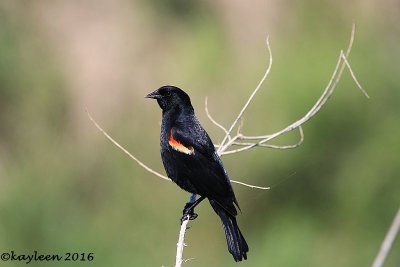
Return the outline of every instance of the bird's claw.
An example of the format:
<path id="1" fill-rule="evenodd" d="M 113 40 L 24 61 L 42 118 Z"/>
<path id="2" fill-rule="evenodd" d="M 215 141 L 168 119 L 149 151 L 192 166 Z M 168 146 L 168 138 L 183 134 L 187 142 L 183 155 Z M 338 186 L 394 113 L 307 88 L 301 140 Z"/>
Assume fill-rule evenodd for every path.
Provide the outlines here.
<path id="1" fill-rule="evenodd" d="M 181 225 L 186 219 L 192 220 L 196 219 L 198 216 L 198 214 L 194 212 L 194 209 L 189 207 L 193 206 L 192 205 L 192 203 L 188 202 L 185 206 L 183 210 L 183 215 L 180 220 L 181 221 Z"/>
<path id="2" fill-rule="evenodd" d="M 183 222 L 188 219 L 191 220 L 193 220 L 197 218 L 198 216 L 198 214 L 197 214 L 193 212 L 191 213 L 185 214 L 181 217 L 180 222 L 181 220 L 181 226 Z"/>

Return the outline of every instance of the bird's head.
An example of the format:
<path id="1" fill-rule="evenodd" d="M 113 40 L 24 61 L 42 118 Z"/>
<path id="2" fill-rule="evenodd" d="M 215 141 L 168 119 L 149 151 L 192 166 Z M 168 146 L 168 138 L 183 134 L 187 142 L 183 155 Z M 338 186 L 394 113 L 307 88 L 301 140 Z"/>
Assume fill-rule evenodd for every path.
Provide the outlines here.
<path id="1" fill-rule="evenodd" d="M 158 89 L 152 92 L 145 96 L 145 98 L 149 98 L 156 99 L 160 107 L 163 111 L 167 111 L 178 107 L 183 109 L 188 108 L 192 109 L 191 101 L 188 95 L 184 91 L 177 87 L 173 86 L 163 86 Z"/>

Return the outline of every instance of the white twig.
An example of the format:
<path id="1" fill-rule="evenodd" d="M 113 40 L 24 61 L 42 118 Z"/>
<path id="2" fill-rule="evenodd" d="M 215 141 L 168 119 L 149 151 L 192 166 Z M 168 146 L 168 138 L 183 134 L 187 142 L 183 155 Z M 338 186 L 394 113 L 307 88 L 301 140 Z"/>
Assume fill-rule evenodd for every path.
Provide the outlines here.
<path id="1" fill-rule="evenodd" d="M 252 93 L 240 112 L 239 113 L 237 117 L 232 124 L 229 129 L 222 141 L 220 146 L 217 152 L 219 153 L 225 150 L 226 148 L 225 142 L 227 141 L 228 137 L 237 124 L 238 122 L 242 117 L 244 113 L 253 99 L 255 95 L 259 90 L 263 84 L 269 73 L 271 69 L 272 65 L 272 54 L 269 42 L 269 38 L 267 35 L 266 42 L 269 54 L 269 64 L 264 74 L 259 83 L 255 89 Z"/>
<path id="2" fill-rule="evenodd" d="M 271 188 L 269 187 L 264 187 L 252 185 L 237 181 L 231 180 L 231 182 L 241 185 L 252 188 L 256 189 L 267 190 Z"/>
<path id="3" fill-rule="evenodd" d="M 379 251 L 373 263 L 372 267 L 382 267 L 387 256 L 391 248 L 394 241 L 400 230 L 400 209 L 398 209 L 397 213 L 383 241 Z"/>
<path id="4" fill-rule="evenodd" d="M 345 55 L 343 54 L 342 53 L 342 57 L 352 77 L 352 78 L 358 87 L 364 95 L 368 98 L 370 98 L 366 91 L 363 88 L 357 79 L 347 59 Z"/>
<path id="5" fill-rule="evenodd" d="M 310 110 L 300 119 L 281 130 L 275 133 L 267 135 L 251 136 L 243 135 L 238 131 L 237 135 L 230 138 L 226 143 L 222 142 L 218 147 L 218 152 L 220 156 L 242 152 L 258 146 L 259 147 L 264 147 L 285 149 L 294 148 L 302 143 L 303 137 L 301 139 L 299 143 L 291 146 L 284 146 L 282 147 L 265 144 L 267 142 L 279 136 L 298 128 L 312 118 L 321 108 L 324 105 L 336 88 L 341 78 L 344 69 L 346 66 L 358 88 L 362 91 L 366 97 L 369 97 L 356 78 L 347 59 L 351 49 L 354 39 L 355 29 L 355 25 L 353 24 L 351 35 L 348 47 L 346 51 L 346 56 L 341 50 L 337 63 L 330 80 L 329 80 L 328 84 L 320 97 Z M 259 84 L 259 85 L 249 98 L 248 103 L 254 96 L 257 91 L 264 81 L 265 74 Z M 238 118 L 241 118 L 247 107 L 246 104 L 239 114 Z M 241 148 L 228 150 L 229 146 L 242 146 Z M 240 140 L 256 140 L 253 142 L 240 142 Z M 233 129 L 237 123 L 236 119 L 230 128 Z M 229 129 L 227 133 L 230 133 Z M 266 74 L 270 71 L 268 70 Z M 270 61 L 271 65 L 272 61 Z"/>
<path id="6" fill-rule="evenodd" d="M 304 141 L 304 135 L 303 130 L 301 126 L 298 127 L 300 135 L 300 140 L 295 144 L 291 145 L 287 145 L 283 146 L 273 145 L 261 143 L 256 143 L 255 145 L 257 146 L 283 150 L 286 149 L 292 149 L 296 148 L 301 145 Z M 235 142 L 231 144 L 237 146 L 251 146 L 255 144 L 253 143 L 239 142 Z M 235 150 L 231 150 L 228 152 L 237 153 Z M 250 139 L 258 139 L 256 138 L 247 138 Z"/>
<path id="7" fill-rule="evenodd" d="M 237 135 L 241 135 L 241 130 L 243 127 L 244 123 L 244 119 L 242 116 L 240 119 L 240 122 L 237 129 Z"/>
<path id="8" fill-rule="evenodd" d="M 185 246 L 184 239 L 187 227 L 187 225 L 189 221 L 189 217 L 187 217 L 182 223 L 180 229 L 178 241 L 177 246 L 176 256 L 176 260 L 175 267 L 181 267 L 183 262 L 183 251 Z"/>
<path id="9" fill-rule="evenodd" d="M 99 125 L 93 118 L 87 109 L 86 110 L 87 114 L 89 118 L 96 127 L 101 133 L 115 145 L 119 148 L 126 154 L 135 161 L 143 168 L 149 172 L 165 180 L 171 181 L 168 177 L 161 174 L 155 171 L 146 165 L 135 157 L 128 151 L 117 142 L 110 136 L 108 135 L 106 131 L 102 129 Z"/>
<path id="10" fill-rule="evenodd" d="M 229 140 L 231 139 L 230 135 L 228 133 L 227 129 L 220 124 L 213 118 L 209 112 L 208 107 L 208 99 L 206 96 L 205 101 L 205 111 L 207 116 L 212 123 L 223 131 L 227 135 Z"/>

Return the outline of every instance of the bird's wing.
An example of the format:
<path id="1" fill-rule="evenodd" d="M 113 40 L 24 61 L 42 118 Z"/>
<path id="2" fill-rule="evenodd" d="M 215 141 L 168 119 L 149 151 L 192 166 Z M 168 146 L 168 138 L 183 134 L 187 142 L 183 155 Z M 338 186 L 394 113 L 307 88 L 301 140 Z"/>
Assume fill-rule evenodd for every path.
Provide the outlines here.
<path id="1" fill-rule="evenodd" d="M 185 178 L 190 180 L 190 181 L 196 188 L 198 192 L 202 192 L 204 196 L 205 196 L 216 201 L 232 215 L 236 215 L 237 213 L 233 203 L 237 203 L 227 174 L 218 155 L 215 150 L 213 143 L 204 129 L 200 127 L 196 127 L 184 129 L 178 126 L 179 127 L 173 127 L 170 132 L 170 144 L 177 152 L 183 164 L 186 168 L 185 169 L 190 171 Z"/>
<path id="2" fill-rule="evenodd" d="M 178 126 L 179 127 L 173 127 L 170 131 L 170 145 L 174 140 L 178 143 L 189 149 L 192 148 L 193 150 L 206 155 L 212 155 L 215 151 L 214 145 L 208 135 L 203 128 L 192 128 L 192 127 L 184 129 Z"/>

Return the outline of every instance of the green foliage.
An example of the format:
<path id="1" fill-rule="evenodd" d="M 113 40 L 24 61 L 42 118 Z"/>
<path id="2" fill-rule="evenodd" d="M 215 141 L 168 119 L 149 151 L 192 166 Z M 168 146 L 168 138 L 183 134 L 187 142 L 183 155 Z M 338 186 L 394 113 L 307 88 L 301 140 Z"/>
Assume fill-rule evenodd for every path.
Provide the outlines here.
<path id="1" fill-rule="evenodd" d="M 248 26 L 247 22 L 264 7 L 255 5 L 248 8 L 253 12 L 235 11 L 244 16 L 231 20 L 234 10 L 212 2 L 176 1 L 131 1 L 128 11 L 110 7 L 110 16 L 103 20 L 102 3 L 75 17 L 74 12 L 59 20 L 71 7 L 31 3 L 28 10 L 21 4 L 0 4 L 0 252 L 11 251 L 28 254 L 35 250 L 44 253 L 93 252 L 95 266 L 173 266 L 180 214 L 188 195 L 171 183 L 160 180 L 143 170 L 100 135 L 86 118 L 84 108 L 76 103 L 80 93 L 97 113 L 93 114 L 109 133 L 129 150 L 158 171 L 162 170 L 158 145 L 160 111 L 154 103 L 141 98 L 160 84 L 154 82 L 174 83 L 189 92 L 198 115 L 216 143 L 222 139 L 222 133 L 208 122 L 203 111 L 204 97 L 208 95 L 210 110 L 216 119 L 226 125 L 232 120 L 259 79 L 266 61 L 265 49 L 252 49 L 266 37 L 251 35 L 252 30 L 264 24 Z M 239 224 L 249 243 L 250 251 L 246 266 L 370 266 L 400 202 L 399 113 L 399 60 L 398 17 L 382 16 L 393 9 L 389 4 L 370 9 L 360 3 L 350 6 L 344 1 L 304 1 L 294 6 L 288 3 L 277 9 L 277 25 L 267 26 L 276 30 L 270 37 L 274 59 L 273 69 L 262 91 L 245 115 L 245 132 L 251 134 L 274 132 L 303 116 L 321 94 L 330 77 L 340 49 L 346 46 L 354 16 L 359 24 L 350 61 L 360 81 L 372 98 L 367 101 L 357 89 L 349 75 L 345 74 L 336 91 L 320 113 L 304 126 L 305 142 L 299 149 L 282 151 L 260 148 L 224 158 L 225 166 L 233 179 L 271 187 L 270 191 L 258 191 L 234 185 L 243 213 L 238 216 Z M 133 70 L 122 70 L 123 94 L 111 94 L 116 87 L 85 92 L 77 90 L 80 79 L 71 69 L 86 70 L 66 62 L 81 47 L 89 49 L 81 57 L 91 53 L 93 47 L 87 48 L 73 33 L 80 30 L 71 21 L 78 21 L 83 13 L 82 27 L 104 22 L 114 26 L 102 29 L 112 44 L 113 32 L 119 29 L 111 18 L 113 13 L 118 22 L 128 14 L 141 18 L 141 24 L 118 55 L 130 62 Z M 226 249 L 222 226 L 205 202 L 198 210 L 199 218 L 193 222 L 187 236 L 186 258 L 195 258 L 186 266 L 233 266 L 233 261 Z M 385 267 L 398 266 L 400 242 L 397 238 Z M 292 133 L 275 141 L 280 144 L 297 142 L 297 134 Z M 117 98 L 119 111 L 101 104 L 110 102 Z M 118 71 L 109 60 L 110 78 Z M 90 63 L 103 59 L 102 54 L 88 59 Z M 84 261 L 64 265 L 88 266 Z M 47 21 L 46 12 L 58 14 Z M 21 266 L 22 263 L 10 262 L 6 266 Z M 91 77 L 95 80 L 105 78 L 98 74 Z M 40 261 L 29 266 L 44 266 Z"/>

